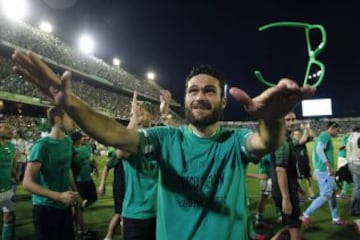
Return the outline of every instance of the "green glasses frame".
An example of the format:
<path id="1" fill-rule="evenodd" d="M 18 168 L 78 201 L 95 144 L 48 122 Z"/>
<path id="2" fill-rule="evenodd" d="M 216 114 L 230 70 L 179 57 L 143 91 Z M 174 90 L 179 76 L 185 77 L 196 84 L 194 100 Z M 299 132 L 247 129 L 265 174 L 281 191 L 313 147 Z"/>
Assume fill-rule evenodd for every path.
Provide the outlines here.
<path id="1" fill-rule="evenodd" d="M 314 87 L 318 87 L 322 82 L 324 78 L 325 74 L 325 67 L 323 63 L 315 58 L 322 52 L 326 45 L 327 39 L 325 28 L 321 25 L 317 24 L 312 24 L 300 22 L 275 22 L 259 27 L 259 31 L 267 30 L 267 29 L 275 27 L 297 27 L 304 28 L 305 32 L 307 47 L 308 54 L 309 58 L 304 79 L 303 86 L 305 86 L 308 84 L 308 80 L 314 77 L 310 75 L 312 65 L 317 65 L 320 70 L 317 72 L 315 77 L 318 76 L 318 78 L 313 85 Z M 310 31 L 315 29 L 320 31 L 322 39 L 321 43 L 313 50 L 311 46 L 310 37 Z M 254 73 L 258 80 L 264 84 L 271 87 L 277 85 L 265 80 L 261 72 L 255 69 Z"/>

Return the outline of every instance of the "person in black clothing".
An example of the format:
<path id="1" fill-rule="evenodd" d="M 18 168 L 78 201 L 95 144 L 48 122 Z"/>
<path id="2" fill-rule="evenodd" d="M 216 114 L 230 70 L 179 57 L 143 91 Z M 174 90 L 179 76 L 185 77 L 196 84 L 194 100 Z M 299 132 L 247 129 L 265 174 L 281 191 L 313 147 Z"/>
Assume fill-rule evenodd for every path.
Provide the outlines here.
<path id="1" fill-rule="evenodd" d="M 285 116 L 285 125 L 287 132 L 284 141 L 278 150 L 271 154 L 272 162 L 272 182 L 273 186 L 272 193 L 275 204 L 280 209 L 283 223 L 286 227 L 286 229 L 290 234 L 292 240 L 301 240 L 301 234 L 300 230 L 301 222 L 299 219 L 300 213 L 299 200 L 298 193 L 300 189 L 297 179 L 296 156 L 295 158 L 293 142 L 291 138 L 291 132 L 294 130 L 296 117 L 295 113 L 291 112 Z"/>
<path id="2" fill-rule="evenodd" d="M 311 172 L 310 163 L 307 151 L 306 143 L 313 140 L 314 134 L 310 127 L 310 123 L 302 124 L 301 125 L 300 129 L 295 129 L 292 133 L 294 144 L 294 152 L 297 159 L 297 164 L 298 176 L 299 184 L 303 178 L 305 179 L 307 184 L 309 195 L 309 200 L 313 200 L 316 198 L 313 186 L 312 180 L 312 176 Z"/>

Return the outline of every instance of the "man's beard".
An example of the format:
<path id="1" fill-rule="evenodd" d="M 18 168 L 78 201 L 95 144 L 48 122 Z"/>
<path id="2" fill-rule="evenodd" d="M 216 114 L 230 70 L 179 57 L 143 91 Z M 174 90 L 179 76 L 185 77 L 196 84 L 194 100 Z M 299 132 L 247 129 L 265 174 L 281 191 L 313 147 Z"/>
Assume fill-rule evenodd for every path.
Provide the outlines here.
<path id="1" fill-rule="evenodd" d="M 196 118 L 193 114 L 190 108 L 187 107 L 185 110 L 186 123 L 189 124 L 191 124 L 198 127 L 206 127 L 219 121 L 223 119 L 223 109 L 220 107 L 222 106 L 216 106 L 211 113 L 211 114 L 204 117 Z"/>

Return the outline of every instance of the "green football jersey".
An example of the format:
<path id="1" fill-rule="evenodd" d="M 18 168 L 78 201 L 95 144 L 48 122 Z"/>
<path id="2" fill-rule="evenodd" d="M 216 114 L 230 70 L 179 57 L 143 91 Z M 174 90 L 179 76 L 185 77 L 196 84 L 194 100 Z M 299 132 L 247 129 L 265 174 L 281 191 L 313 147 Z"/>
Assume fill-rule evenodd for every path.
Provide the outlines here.
<path id="1" fill-rule="evenodd" d="M 214 136 L 206 138 L 197 137 L 188 127 L 173 128 L 168 126 L 140 130 L 140 151 L 145 156 L 138 160 L 144 161 L 156 159 L 159 165 L 158 203 L 157 216 L 157 240 L 179 239 L 236 240 L 245 240 L 249 239 L 248 215 L 245 178 L 248 164 L 251 159 L 246 147 L 247 138 L 251 132 L 246 129 L 223 129 L 221 126 Z"/>
<path id="2" fill-rule="evenodd" d="M 326 172 L 327 171 L 326 166 L 322 160 L 320 158 L 316 152 L 317 147 L 319 143 L 320 142 L 321 142 L 326 145 L 325 152 L 326 157 L 330 164 L 333 169 L 334 167 L 334 151 L 332 139 L 329 133 L 325 131 L 324 131 L 316 138 L 313 150 L 313 161 L 314 169 L 322 172 Z"/>
<path id="3" fill-rule="evenodd" d="M 92 149 L 90 145 L 84 145 L 75 148 L 75 152 L 73 162 L 76 167 L 76 169 L 78 169 L 76 176 L 76 182 L 83 182 L 90 181 L 92 180 L 91 173 L 91 169 L 90 162 L 92 155 Z"/>
<path id="4" fill-rule="evenodd" d="M 261 158 L 261 159 L 257 165 L 257 173 L 260 174 L 266 174 L 270 179 L 271 169 L 271 154 L 268 154 Z"/>
<path id="5" fill-rule="evenodd" d="M 347 143 L 349 138 L 349 134 L 345 134 L 341 139 L 341 146 L 346 146 Z M 342 149 L 338 151 L 338 156 L 341 157 L 346 158 L 346 147 L 342 148 Z"/>
<path id="6" fill-rule="evenodd" d="M 157 194 L 158 163 L 154 160 L 150 160 L 144 161 L 141 160 L 142 156 L 140 155 L 133 155 L 122 162 L 124 170 L 125 188 L 125 194 L 124 198 L 123 203 L 122 215 L 127 218 L 142 219 L 147 219 L 152 218 L 156 216 Z"/>
<path id="7" fill-rule="evenodd" d="M 118 164 L 122 164 L 120 159 L 117 157 L 116 153 L 116 149 L 112 148 L 109 148 L 108 151 L 108 159 L 106 163 L 106 165 L 107 169 L 111 169 L 116 167 Z"/>
<path id="8" fill-rule="evenodd" d="M 70 183 L 69 174 L 72 158 L 72 139 L 68 136 L 66 136 L 62 139 L 54 139 L 49 137 L 45 137 L 38 140 L 33 144 L 30 150 L 29 162 L 35 162 L 37 161 L 41 163 L 41 168 L 36 182 L 43 187 L 58 192 L 70 191 Z M 67 208 L 68 206 L 62 202 L 53 200 L 36 194 L 32 194 L 32 201 L 34 205 L 45 205 L 61 209 Z"/>
<path id="9" fill-rule="evenodd" d="M 16 152 L 16 148 L 14 144 L 10 141 L 2 145 L 0 142 L 0 192 L 2 192 L 6 191 L 10 189 L 12 185 L 12 173 L 13 163 L 15 156 Z"/>

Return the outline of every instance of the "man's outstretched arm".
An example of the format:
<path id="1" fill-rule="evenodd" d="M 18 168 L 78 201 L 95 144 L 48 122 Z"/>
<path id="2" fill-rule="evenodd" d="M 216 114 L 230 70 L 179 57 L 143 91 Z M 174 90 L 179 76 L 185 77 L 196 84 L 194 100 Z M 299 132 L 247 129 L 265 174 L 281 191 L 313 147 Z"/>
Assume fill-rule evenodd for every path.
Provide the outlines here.
<path id="1" fill-rule="evenodd" d="M 259 120 L 258 130 L 253 135 L 249 137 L 247 143 L 248 149 L 254 156 L 259 158 L 268 153 L 276 150 L 282 143 L 285 135 L 284 116 L 288 113 L 293 110 L 296 105 L 303 99 L 311 97 L 316 91 L 314 87 L 310 86 L 300 87 L 293 80 L 287 79 L 281 79 L 277 85 L 267 89 L 255 98 L 250 98 L 247 93 L 240 89 L 236 88 L 231 88 L 230 91 L 231 95 L 237 100 L 242 103 L 246 111 L 252 116 Z"/>
<path id="2" fill-rule="evenodd" d="M 57 105 L 63 108 L 72 119 L 78 124 L 80 128 L 90 136 L 105 145 L 110 145 L 133 153 L 137 153 L 139 141 L 139 136 L 136 130 L 129 129 L 120 124 L 116 120 L 97 112 L 73 93 L 71 87 L 71 74 L 67 71 L 59 78 L 41 59 L 30 51 L 25 53 L 16 49 L 12 56 L 17 65 L 13 68 L 16 72 L 24 77 L 28 81 L 35 85 L 43 94 L 51 100 L 53 104 Z"/>

